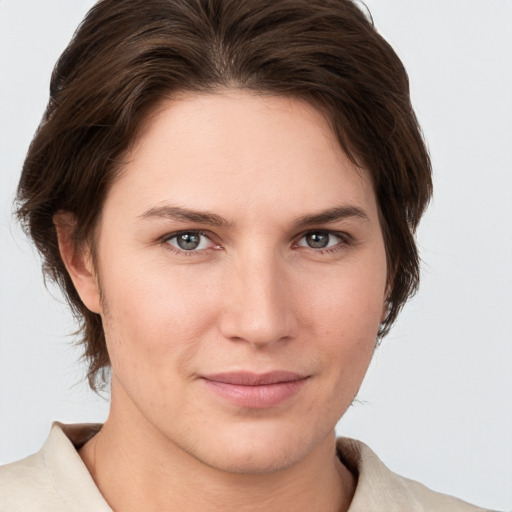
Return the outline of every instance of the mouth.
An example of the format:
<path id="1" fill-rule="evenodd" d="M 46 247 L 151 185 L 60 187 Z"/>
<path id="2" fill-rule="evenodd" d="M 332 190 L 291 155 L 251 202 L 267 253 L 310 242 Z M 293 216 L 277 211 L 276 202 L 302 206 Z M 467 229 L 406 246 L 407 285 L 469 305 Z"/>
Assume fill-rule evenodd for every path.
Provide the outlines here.
<path id="1" fill-rule="evenodd" d="M 214 392 L 217 396 L 239 407 L 261 409 L 275 407 L 289 400 L 300 391 L 310 377 L 289 371 L 274 371 L 262 374 L 241 371 L 206 375 L 201 377 L 207 388 Z"/>

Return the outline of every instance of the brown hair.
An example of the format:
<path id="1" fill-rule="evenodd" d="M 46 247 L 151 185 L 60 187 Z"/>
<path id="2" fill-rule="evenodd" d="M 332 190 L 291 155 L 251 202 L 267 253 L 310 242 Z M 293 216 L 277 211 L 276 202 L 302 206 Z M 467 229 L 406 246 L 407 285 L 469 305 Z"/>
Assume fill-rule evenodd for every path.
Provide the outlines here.
<path id="1" fill-rule="evenodd" d="M 406 300 L 417 290 L 420 264 L 413 234 L 431 195 L 431 163 L 410 103 L 408 77 L 397 55 L 356 5 L 351 0 L 101 0 L 90 10 L 56 65 L 51 80 L 49 104 L 26 158 L 18 190 L 19 216 L 42 254 L 45 273 L 61 285 L 80 324 L 89 368 L 89 382 L 94 389 L 98 375 L 110 365 L 100 316 L 88 310 L 80 299 L 60 257 L 53 217 L 59 211 L 72 212 L 76 221 L 74 236 L 76 244 L 90 242 L 107 192 L 115 178 L 123 154 L 133 142 L 147 114 L 164 98 L 183 91 L 214 92 L 220 88 L 231 87 L 302 98 L 321 110 L 330 121 L 340 143 L 351 159 L 369 170 L 374 185 L 387 252 L 389 288 L 388 309 L 379 334 L 385 336 Z"/>

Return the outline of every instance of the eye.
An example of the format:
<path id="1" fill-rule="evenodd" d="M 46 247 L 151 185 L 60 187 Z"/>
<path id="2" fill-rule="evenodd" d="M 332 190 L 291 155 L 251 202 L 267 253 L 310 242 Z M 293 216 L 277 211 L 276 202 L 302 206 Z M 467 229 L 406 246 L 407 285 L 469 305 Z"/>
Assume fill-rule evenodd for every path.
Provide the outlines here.
<path id="1" fill-rule="evenodd" d="M 167 243 L 177 250 L 189 252 L 207 249 L 213 245 L 210 239 L 203 233 L 196 231 L 185 231 L 183 232 L 175 233 L 166 237 L 165 242 Z"/>
<path id="2" fill-rule="evenodd" d="M 307 233 L 298 241 L 297 245 L 301 247 L 307 247 L 313 249 L 327 249 L 332 248 L 339 245 L 343 242 L 343 238 L 341 236 L 329 231 L 313 231 Z"/>

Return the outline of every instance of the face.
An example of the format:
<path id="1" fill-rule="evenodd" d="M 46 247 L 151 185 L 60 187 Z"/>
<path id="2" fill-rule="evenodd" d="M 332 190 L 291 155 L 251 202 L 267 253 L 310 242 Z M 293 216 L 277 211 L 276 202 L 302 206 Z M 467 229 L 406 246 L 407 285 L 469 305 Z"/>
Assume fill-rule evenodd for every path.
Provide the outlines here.
<path id="1" fill-rule="evenodd" d="M 354 398 L 368 366 L 384 309 L 386 282 L 386 259 L 374 193 L 365 170 L 355 169 L 337 143 L 321 113 L 299 100 L 230 91 L 213 95 L 192 95 L 160 105 L 127 158 L 125 167 L 108 194 L 98 229 L 98 279 L 104 299 L 86 297 L 89 307 L 102 315 L 112 367 L 112 411 L 123 411 L 125 419 L 147 424 L 150 432 L 207 465 L 234 472 L 264 472 L 289 467 L 313 453 L 332 436 L 335 425 Z"/>

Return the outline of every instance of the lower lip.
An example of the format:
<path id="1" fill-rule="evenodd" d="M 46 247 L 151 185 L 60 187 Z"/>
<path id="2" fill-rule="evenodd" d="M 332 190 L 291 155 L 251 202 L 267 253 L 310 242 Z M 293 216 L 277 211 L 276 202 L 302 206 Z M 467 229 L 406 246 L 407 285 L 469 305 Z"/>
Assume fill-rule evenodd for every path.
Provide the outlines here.
<path id="1" fill-rule="evenodd" d="M 296 380 L 263 385 L 245 385 L 231 384 L 203 379 L 203 380 L 208 387 L 223 398 L 240 407 L 260 409 L 278 406 L 298 393 L 307 380 L 307 378 Z"/>

